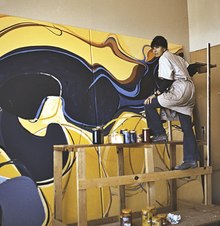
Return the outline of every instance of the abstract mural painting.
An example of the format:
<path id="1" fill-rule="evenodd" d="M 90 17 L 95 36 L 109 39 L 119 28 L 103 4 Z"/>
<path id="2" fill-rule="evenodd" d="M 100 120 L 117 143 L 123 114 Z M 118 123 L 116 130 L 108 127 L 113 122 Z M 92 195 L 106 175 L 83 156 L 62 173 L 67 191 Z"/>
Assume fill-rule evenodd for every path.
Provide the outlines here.
<path id="1" fill-rule="evenodd" d="M 98 126 L 103 127 L 104 141 L 108 143 L 108 135 L 121 129 L 133 129 L 140 133 L 143 127 L 147 127 L 146 120 L 140 112 L 144 110 L 143 102 L 154 90 L 158 83 L 157 75 L 158 59 L 153 57 L 150 47 L 150 40 L 110 33 L 32 20 L 4 15 L 0 16 L 0 41 L 1 45 L 0 54 L 0 159 L 1 163 L 12 159 L 25 167 L 33 179 L 41 189 L 45 199 L 45 208 L 48 214 L 45 225 L 50 225 L 53 214 L 53 144 L 92 144 L 92 130 Z M 69 200 L 76 200 L 75 161 L 74 154 L 65 153 L 63 157 L 63 167 L 64 221 L 68 223 L 76 222 L 76 203 Z M 89 189 L 88 194 L 88 218 L 93 219 L 117 214 L 117 188 L 111 187 L 103 190 L 100 196 L 100 189 Z M 90 148 L 87 160 L 87 173 L 89 177 L 113 175 L 117 173 L 116 153 L 108 148 L 100 157 L 97 150 Z M 128 150 L 125 154 L 125 173 L 143 172 L 143 154 L 140 150 L 138 156 L 134 151 Z M 137 210 L 142 208 L 138 201 L 143 199 L 144 192 L 141 186 L 128 186 L 126 191 L 128 202 L 133 203 L 133 208 Z M 11 165 L 0 169 L 1 175 L 11 178 L 23 173 L 19 167 Z M 169 44 L 170 51 L 177 53 L 183 49 L 180 45 Z M 101 157 L 102 164 L 98 161 Z M 95 204 L 92 200 L 98 200 Z"/>

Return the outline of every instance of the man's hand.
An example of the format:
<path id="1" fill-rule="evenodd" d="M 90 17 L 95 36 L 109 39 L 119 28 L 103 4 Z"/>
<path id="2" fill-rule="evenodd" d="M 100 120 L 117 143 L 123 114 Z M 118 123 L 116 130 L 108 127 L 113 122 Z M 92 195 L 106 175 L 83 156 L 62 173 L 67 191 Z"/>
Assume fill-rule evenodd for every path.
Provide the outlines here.
<path id="1" fill-rule="evenodd" d="M 157 97 L 153 94 L 154 95 L 149 96 L 144 102 L 145 106 L 147 104 L 151 104 L 152 100 Z"/>

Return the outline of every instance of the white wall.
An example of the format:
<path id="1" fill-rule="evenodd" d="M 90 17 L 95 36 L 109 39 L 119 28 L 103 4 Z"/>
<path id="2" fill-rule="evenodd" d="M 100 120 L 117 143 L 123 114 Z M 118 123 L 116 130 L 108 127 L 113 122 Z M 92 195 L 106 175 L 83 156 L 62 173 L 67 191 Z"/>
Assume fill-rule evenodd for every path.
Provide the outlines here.
<path id="1" fill-rule="evenodd" d="M 220 44 L 220 0 L 188 0 L 188 5 L 189 27 L 189 33 L 190 47 L 190 51 L 193 51 L 201 49 L 206 48 L 208 42 L 213 46 Z"/>
<path id="2" fill-rule="evenodd" d="M 219 188 L 220 184 L 220 155 L 219 148 L 220 144 L 219 135 L 220 122 L 219 118 L 220 110 L 220 85 L 219 87 L 220 81 L 219 73 L 220 61 L 219 53 L 220 47 L 219 48 L 220 40 L 220 0 L 188 0 L 189 28 L 189 35 L 190 45 L 191 59 L 195 61 L 206 62 L 206 51 L 207 43 L 209 42 L 213 48 L 211 48 L 211 63 L 217 65 L 217 67 L 211 70 L 211 81 L 210 85 L 211 95 L 211 123 L 210 127 L 211 131 L 211 163 L 213 168 L 212 181 L 212 195 L 214 204 L 220 204 Z M 198 122 L 202 125 L 206 125 L 206 119 L 207 115 L 205 110 L 203 106 L 207 106 L 206 97 L 207 93 L 206 86 L 206 74 L 195 76 L 195 81 L 197 93 L 197 106 L 199 114 L 197 116 Z"/>
<path id="3" fill-rule="evenodd" d="M 69 25 L 79 27 L 122 34 L 132 36 L 143 38 L 150 39 L 159 34 L 167 37 L 168 41 L 178 44 L 182 44 L 186 53 L 188 52 L 189 48 L 188 20 L 187 9 L 187 0 L 104 0 L 18 0 L 0 0 L 0 14 L 5 14 L 22 17 Z"/>

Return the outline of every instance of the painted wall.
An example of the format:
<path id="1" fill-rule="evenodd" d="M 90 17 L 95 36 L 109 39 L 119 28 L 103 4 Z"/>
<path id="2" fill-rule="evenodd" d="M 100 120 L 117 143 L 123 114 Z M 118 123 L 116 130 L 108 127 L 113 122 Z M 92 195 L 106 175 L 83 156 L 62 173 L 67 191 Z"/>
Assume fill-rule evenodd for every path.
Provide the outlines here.
<path id="1" fill-rule="evenodd" d="M 205 47 L 208 40 L 213 45 L 219 44 L 219 0 L 169 0 L 165 1 L 161 0 L 122 0 L 118 1 L 114 0 L 107 1 L 99 0 L 84 0 L 80 1 L 76 0 L 49 0 L 45 1 L 41 0 L 32 0 L 28 1 L 24 0 L 0 0 L 0 13 L 22 17 L 58 23 L 81 28 L 89 28 L 97 30 L 127 35 L 136 37 L 152 39 L 157 34 L 165 35 L 169 41 L 183 45 L 185 55 L 188 59 L 189 42 L 190 40 L 190 51 L 206 48 Z M 196 90 L 202 90 L 204 87 L 200 84 Z M 196 61 L 201 58 L 191 58 Z"/>
<path id="2" fill-rule="evenodd" d="M 213 46 L 220 44 L 219 35 L 220 37 L 220 1 L 218 0 L 189 0 L 187 1 L 188 5 L 189 27 L 190 52 L 206 48 L 208 41 Z"/>
<path id="3" fill-rule="evenodd" d="M 135 130 L 139 135 L 147 123 L 140 112 L 144 110 L 143 105 L 144 100 L 152 93 L 157 83 L 157 73 L 158 59 L 154 58 L 149 45 L 150 40 L 91 30 L 15 17 L 0 15 L 0 42 L 2 47 L 0 53 L 0 162 L 14 159 L 27 168 L 33 178 L 42 190 L 45 198 L 45 207 L 48 213 L 45 225 L 50 224 L 53 213 L 53 144 L 92 144 L 92 129 L 98 126 L 103 126 L 104 142 L 108 143 L 108 135 L 114 132 L 118 132 L 122 129 Z M 118 195 L 116 187 L 108 187 L 102 191 L 102 197 L 99 189 L 91 189 L 88 193 L 88 215 L 89 219 L 99 218 L 118 214 Z M 76 203 L 70 200 L 76 200 L 76 174 L 74 153 L 70 154 L 64 153 L 63 169 L 64 219 L 68 224 L 76 221 Z M 105 148 L 101 154 L 94 147 L 88 150 L 86 162 L 87 168 L 87 176 L 91 178 L 99 176 L 106 177 L 117 174 L 117 155 L 112 148 Z M 203 195 L 200 181 L 195 179 L 185 182 L 181 180 L 178 192 L 180 199 L 202 202 Z M 125 153 L 125 174 L 140 173 L 144 171 L 143 150 L 132 149 L 127 149 Z M 141 185 L 126 186 L 126 201 L 133 211 L 140 211 L 146 204 L 146 193 Z M 169 155 L 164 145 L 155 145 L 155 171 L 169 170 Z M 165 181 L 157 182 L 156 190 L 158 207 L 167 206 L 169 202 L 169 184 Z M 20 174 L 19 167 L 10 166 L 1 168 L 0 175 L 11 178 Z M 182 46 L 169 43 L 169 49 L 173 52 L 181 51 Z M 193 196 L 187 192 L 191 186 L 197 187 L 197 194 Z M 175 129 L 175 133 L 178 137 L 182 135 L 181 130 Z M 182 161 L 180 156 L 177 161 Z"/>
<path id="4" fill-rule="evenodd" d="M 110 32 L 137 37 L 152 39 L 155 35 L 160 34 L 166 36 L 171 43 L 182 44 L 186 57 L 188 57 L 189 40 L 188 25 L 187 0 L 134 0 L 84 0 L 55 0 L 57 1 L 49 0 L 32 0 L 28 1 L 24 0 L 0 0 L 0 13 L 51 22 L 96 30 Z"/>

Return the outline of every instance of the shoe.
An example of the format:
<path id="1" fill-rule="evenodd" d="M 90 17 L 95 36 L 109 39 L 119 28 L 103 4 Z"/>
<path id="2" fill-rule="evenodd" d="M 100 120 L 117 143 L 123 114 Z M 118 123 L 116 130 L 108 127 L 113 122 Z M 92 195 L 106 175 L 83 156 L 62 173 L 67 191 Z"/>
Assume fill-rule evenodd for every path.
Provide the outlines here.
<path id="1" fill-rule="evenodd" d="M 175 170 L 183 170 L 193 168 L 199 167 L 198 166 L 196 161 L 187 161 L 189 162 L 184 162 L 181 164 L 174 167 Z"/>
<path id="2" fill-rule="evenodd" d="M 162 135 L 157 135 L 152 137 L 151 140 L 153 142 L 167 142 L 168 140 L 167 135 L 165 134 L 160 134 Z"/>

